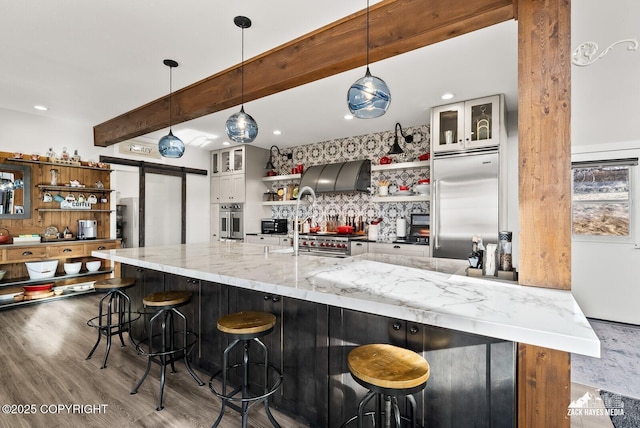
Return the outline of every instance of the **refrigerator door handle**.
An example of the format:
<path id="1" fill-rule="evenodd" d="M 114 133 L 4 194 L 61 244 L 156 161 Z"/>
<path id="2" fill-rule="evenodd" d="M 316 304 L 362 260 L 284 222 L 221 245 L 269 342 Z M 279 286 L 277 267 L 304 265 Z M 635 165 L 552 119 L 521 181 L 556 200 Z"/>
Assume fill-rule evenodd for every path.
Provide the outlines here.
<path id="1" fill-rule="evenodd" d="M 439 242 L 439 232 L 440 234 L 439 225 L 439 220 L 440 214 L 438 211 L 439 207 L 438 194 L 438 190 L 439 180 L 436 180 L 434 184 L 433 205 L 434 217 L 433 215 L 434 223 L 434 249 L 440 249 Z"/>

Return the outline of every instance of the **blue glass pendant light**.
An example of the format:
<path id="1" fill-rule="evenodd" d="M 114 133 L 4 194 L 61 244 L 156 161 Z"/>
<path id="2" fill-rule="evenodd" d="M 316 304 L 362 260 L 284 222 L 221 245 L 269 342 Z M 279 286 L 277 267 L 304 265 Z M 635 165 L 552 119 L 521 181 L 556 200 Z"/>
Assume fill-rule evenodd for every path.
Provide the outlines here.
<path id="1" fill-rule="evenodd" d="M 245 113 L 244 108 L 244 29 L 251 27 L 251 21 L 248 17 L 240 16 L 235 16 L 234 21 L 235 25 L 242 29 L 242 53 L 241 74 L 242 78 L 241 91 L 241 108 L 240 112 L 231 115 L 226 122 L 226 131 L 229 138 L 235 142 L 242 143 L 250 143 L 254 141 L 258 133 L 258 125 L 251 115 Z"/>
<path id="2" fill-rule="evenodd" d="M 169 113 L 169 134 L 162 137 L 158 144 L 158 148 L 161 155 L 168 158 L 178 158 L 182 157 L 185 151 L 185 145 L 178 137 L 174 136 L 171 129 L 172 121 L 172 69 L 179 66 L 176 61 L 170 59 L 166 59 L 162 62 L 170 68 L 170 80 Z"/>
<path id="3" fill-rule="evenodd" d="M 369 1 L 367 0 L 366 30 L 367 60 L 367 66 L 365 76 L 359 79 L 349 88 L 347 96 L 348 106 L 350 111 L 355 117 L 366 119 L 379 117 L 385 114 L 389 107 L 391 100 L 391 95 L 388 87 L 383 80 L 371 74 L 369 68 Z"/>

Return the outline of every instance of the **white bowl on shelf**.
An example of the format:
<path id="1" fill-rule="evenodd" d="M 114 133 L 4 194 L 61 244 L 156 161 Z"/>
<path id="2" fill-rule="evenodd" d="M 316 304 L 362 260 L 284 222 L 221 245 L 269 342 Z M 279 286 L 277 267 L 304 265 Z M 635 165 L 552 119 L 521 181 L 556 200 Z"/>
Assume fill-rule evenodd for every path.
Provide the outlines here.
<path id="1" fill-rule="evenodd" d="M 101 266 L 101 261 L 87 261 L 86 264 L 87 270 L 91 272 L 94 272 L 99 270 Z"/>
<path id="2" fill-rule="evenodd" d="M 424 195 L 428 195 L 430 192 L 430 185 L 428 184 L 420 184 L 415 186 L 414 187 L 414 191 L 419 194 Z"/>
<path id="3" fill-rule="evenodd" d="M 56 268 L 57 270 L 58 260 L 52 260 L 48 261 L 30 262 L 25 262 L 30 279 L 35 279 L 50 278 L 55 276 Z"/>
<path id="4" fill-rule="evenodd" d="M 82 262 L 75 262 L 71 263 L 64 263 L 64 271 L 68 274 L 75 274 L 79 273 L 82 266 Z"/>

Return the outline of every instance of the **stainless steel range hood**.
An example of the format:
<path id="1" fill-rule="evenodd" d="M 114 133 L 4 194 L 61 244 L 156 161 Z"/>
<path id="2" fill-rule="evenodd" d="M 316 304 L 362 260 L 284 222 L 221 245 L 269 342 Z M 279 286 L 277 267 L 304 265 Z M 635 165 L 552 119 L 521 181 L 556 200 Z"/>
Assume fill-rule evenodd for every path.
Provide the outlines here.
<path id="1" fill-rule="evenodd" d="M 371 173 L 371 164 L 370 160 L 359 160 L 348 162 L 313 166 L 307 167 L 301 179 L 300 188 L 304 186 L 309 186 L 317 193 L 344 192 L 369 192 Z"/>

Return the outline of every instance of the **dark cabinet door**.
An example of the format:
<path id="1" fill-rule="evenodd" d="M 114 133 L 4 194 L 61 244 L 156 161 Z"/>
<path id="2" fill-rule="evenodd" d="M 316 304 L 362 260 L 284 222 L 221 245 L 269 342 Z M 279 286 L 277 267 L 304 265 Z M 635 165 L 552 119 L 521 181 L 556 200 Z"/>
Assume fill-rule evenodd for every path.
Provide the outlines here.
<path id="1" fill-rule="evenodd" d="M 271 313 L 276 316 L 276 324 L 272 332 L 260 338 L 268 350 L 269 358 L 269 363 L 276 367 L 280 368 L 282 364 L 281 341 L 281 322 L 282 318 L 281 314 L 282 302 L 280 296 L 262 292 L 240 288 L 232 287 L 229 292 L 229 312 L 262 311 Z M 254 343 L 250 345 L 249 360 L 253 363 L 259 363 L 264 361 L 264 356 L 255 343 Z M 260 385 L 264 385 L 264 377 L 261 370 L 254 370 L 250 379 L 254 384 L 254 388 L 257 393 L 260 389 Z M 238 345 L 230 355 L 230 359 L 237 362 L 242 361 L 242 347 Z M 239 381 L 240 372 L 239 371 L 230 376 L 231 381 Z"/>
<path id="2" fill-rule="evenodd" d="M 185 317 L 187 324 L 187 329 L 196 335 L 200 336 L 200 306 L 201 302 L 200 287 L 201 289 L 200 280 L 172 274 L 164 274 L 165 290 L 170 291 L 192 291 L 192 297 L 190 302 L 177 308 Z M 201 354 L 201 342 L 199 339 L 195 344 L 189 356 L 189 360 L 197 364 Z M 182 331 L 183 327 L 183 323 L 174 316 L 176 331 Z M 189 336 L 188 344 L 195 340 L 195 336 Z"/>
<path id="3" fill-rule="evenodd" d="M 198 363 L 200 368 L 212 375 L 221 369 L 223 353 L 228 344 L 227 336 L 217 330 L 217 320 L 223 315 L 228 314 L 229 298 L 229 286 L 217 283 L 205 281 L 201 281 L 200 312 L 200 357 Z"/>
<path id="4" fill-rule="evenodd" d="M 433 326 L 417 325 L 416 341 L 409 340 L 409 346 L 419 352 L 418 344 L 422 341 L 422 353 L 430 364 L 431 374 L 426 388 L 418 399 L 419 412 L 425 427 L 435 426 L 449 428 L 464 426 L 500 428 L 515 427 L 515 383 L 516 349 L 514 343 L 477 335 L 459 332 Z"/>
<path id="5" fill-rule="evenodd" d="M 330 426 L 328 422 L 328 336 L 328 306 L 321 304 L 283 297 L 282 302 L 282 335 L 281 370 L 284 377 L 283 384 L 274 399 L 276 405 L 302 417 L 304 424 L 316 427 L 325 427 Z"/>
<path id="6" fill-rule="evenodd" d="M 330 371 L 329 410 L 330 426 L 338 426 L 357 413 L 357 404 L 367 391 L 352 379 L 347 364 L 347 355 L 354 347 L 369 343 L 387 343 L 413 350 L 426 358 L 430 365 L 431 373 L 425 390 L 415 395 L 419 426 L 453 428 L 462 426 L 469 427 L 515 427 L 515 347 L 514 343 L 422 324 L 392 319 L 372 314 L 331 307 L 329 313 L 329 326 L 330 348 L 329 357 Z M 408 414 L 408 401 L 398 400 L 404 414 Z"/>
<path id="7" fill-rule="evenodd" d="M 143 303 L 144 297 L 152 293 L 164 291 L 164 274 L 161 272 L 129 265 L 122 265 L 122 276 L 127 277 L 131 277 L 136 279 L 136 285 L 126 290 L 127 294 L 131 300 L 131 309 L 133 313 L 139 313 L 143 314 L 145 311 Z M 145 317 L 141 316 L 137 321 L 132 324 L 132 330 L 131 334 L 134 339 L 140 340 L 143 334 L 146 334 L 146 326 L 144 321 Z"/>
<path id="8" fill-rule="evenodd" d="M 386 343 L 406 347 L 407 321 L 390 319 L 382 316 L 334 307 L 329 307 L 329 335 L 330 339 L 329 360 L 329 426 L 339 426 L 344 422 L 357 413 L 357 405 L 366 393 L 366 389 L 355 382 L 351 376 L 348 368 L 347 357 L 350 351 L 360 345 L 372 343 Z"/>
<path id="9" fill-rule="evenodd" d="M 230 306 L 236 311 L 266 311 L 276 315 L 276 325 L 273 332 L 261 339 L 269 350 L 270 363 L 279 369 L 283 375 L 283 382 L 272 398 L 272 405 L 297 417 L 302 426 L 324 427 L 329 426 L 328 422 L 328 306 L 251 290 L 232 288 L 230 292 Z M 251 356 L 254 362 L 259 359 L 260 354 L 256 353 Z M 260 375 L 254 378 L 262 381 Z"/>

